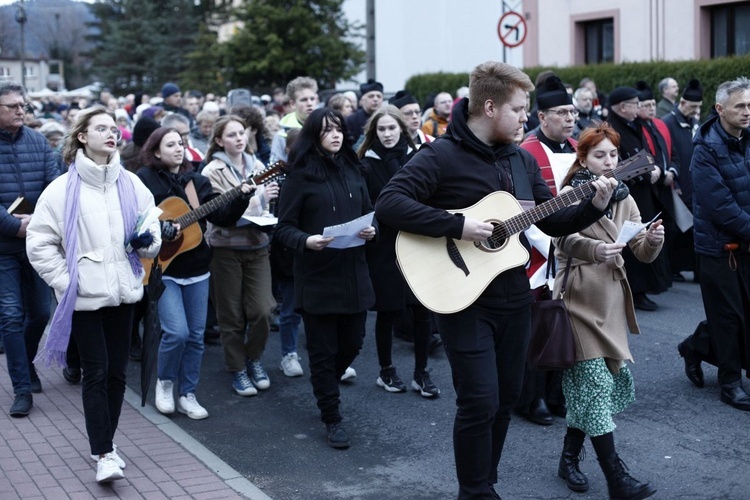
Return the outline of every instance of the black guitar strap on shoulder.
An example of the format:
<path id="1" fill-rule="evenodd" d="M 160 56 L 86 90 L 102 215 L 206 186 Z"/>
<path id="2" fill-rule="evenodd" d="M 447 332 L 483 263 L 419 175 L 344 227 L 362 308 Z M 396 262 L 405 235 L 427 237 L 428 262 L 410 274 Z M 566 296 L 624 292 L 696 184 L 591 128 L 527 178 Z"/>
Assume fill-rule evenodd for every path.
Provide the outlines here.
<path id="1" fill-rule="evenodd" d="M 534 200 L 534 198 L 531 186 L 529 182 L 527 173 L 519 152 L 515 152 L 509 156 L 511 168 L 512 183 L 515 192 L 513 194 L 517 200 Z"/>

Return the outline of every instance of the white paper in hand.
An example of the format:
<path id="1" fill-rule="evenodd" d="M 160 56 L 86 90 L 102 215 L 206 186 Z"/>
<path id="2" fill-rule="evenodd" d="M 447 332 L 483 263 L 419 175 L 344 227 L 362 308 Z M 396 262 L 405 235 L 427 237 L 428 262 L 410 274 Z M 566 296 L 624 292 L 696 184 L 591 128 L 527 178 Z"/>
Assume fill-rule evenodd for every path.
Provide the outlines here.
<path id="1" fill-rule="evenodd" d="M 645 223 L 637 223 L 630 221 L 625 221 L 621 229 L 617 239 L 615 243 L 627 243 L 641 231 L 648 228 L 654 221 L 656 221 L 661 214 L 660 211 L 654 218 L 649 221 Z"/>
<path id="2" fill-rule="evenodd" d="M 341 249 L 359 246 L 364 244 L 365 240 L 357 236 L 364 229 L 371 226 L 373 220 L 374 212 L 371 212 L 358 218 L 343 224 L 325 227 L 322 236 L 327 237 L 332 236 L 335 238 L 332 242 L 328 244 L 327 248 L 337 248 Z"/>

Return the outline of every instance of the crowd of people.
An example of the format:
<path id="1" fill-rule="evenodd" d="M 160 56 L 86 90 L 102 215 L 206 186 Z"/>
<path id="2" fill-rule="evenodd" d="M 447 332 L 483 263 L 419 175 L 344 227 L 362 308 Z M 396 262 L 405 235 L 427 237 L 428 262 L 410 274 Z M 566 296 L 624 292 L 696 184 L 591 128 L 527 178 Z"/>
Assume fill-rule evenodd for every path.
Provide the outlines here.
<path id="1" fill-rule="evenodd" d="M 105 90 L 93 100 L 30 102 L 22 85 L 0 83 L 0 327 L 15 397 L 9 415 L 26 418 L 34 407 L 32 394 L 43 391 L 37 372 L 40 362 L 61 364 L 68 383 L 81 383 L 86 426 L 99 483 L 122 479 L 125 465 L 113 442 L 123 398 L 127 361 L 139 359 L 145 269 L 163 248 L 180 248 L 163 267 L 164 292 L 157 303 L 162 332 L 157 355 L 155 406 L 164 415 L 178 411 L 197 421 L 210 416 L 197 397 L 205 341 L 221 342 L 230 390 L 245 398 L 271 389 L 265 347 L 271 330 L 281 333 L 280 373 L 290 378 L 305 375 L 297 337 L 303 324 L 311 384 L 330 447 L 346 448 L 352 445 L 341 416 L 339 383 L 357 376 L 353 366 L 365 339 L 367 311 L 375 311 L 375 340 L 379 375 L 373 385 L 393 394 L 408 390 L 391 358 L 394 332 L 413 341 L 415 360 L 409 387 L 428 400 L 442 393 L 429 377 L 428 354 L 442 343 L 451 368 L 457 406 L 453 438 L 460 499 L 500 497 L 495 488 L 505 437 L 514 411 L 540 425 L 550 425 L 556 415 L 567 419 L 558 473 L 572 491 L 587 491 L 588 479 L 579 466 L 585 438 L 588 434 L 613 498 L 640 499 L 654 495 L 654 487 L 631 476 L 615 450 L 613 417 L 635 400 L 627 333 L 639 333 L 635 311 L 659 311 L 655 299 L 691 271 L 703 294 L 707 319 L 677 349 L 691 383 L 703 387 L 702 361 L 719 366 L 720 400 L 740 410 L 750 410 L 740 371 L 749 367 L 750 239 L 750 81 L 743 77 L 720 85 L 710 117 L 699 116 L 704 97 L 700 81 L 689 80 L 681 94 L 677 80 L 664 77 L 655 93 L 645 81 L 626 82 L 604 95 L 588 77 L 576 89 L 551 72 L 541 73 L 534 84 L 520 69 L 490 61 L 473 69 L 468 87 L 431 94 L 423 105 L 404 89 L 385 102 L 383 85 L 373 79 L 361 84 L 359 94 L 339 92 L 320 104 L 316 80 L 302 75 L 259 99 L 214 96 L 166 82 L 157 97 L 140 93 L 118 97 Z M 497 191 L 509 192 L 525 206 L 537 205 L 580 185 L 592 184 L 595 194 L 545 217 L 521 235 L 531 260 L 494 276 L 470 306 L 453 313 L 433 313 L 414 296 L 397 265 L 396 236 L 400 230 L 446 241 L 488 242 L 496 227 L 461 211 Z M 531 320 L 531 289 L 542 282 L 547 260 L 557 260 L 556 295 L 566 272 L 566 301 L 576 339 L 576 363 L 568 370 L 542 371 L 526 362 Z M 645 150 L 655 159 L 653 171 L 625 182 L 606 177 L 619 163 Z M 351 243 L 341 246 L 325 229 L 364 218 Z M 625 223 L 643 224 L 643 229 L 625 244 L 616 240 Z M 44 347 L 39 346 L 51 315 L 53 294 L 57 303 Z M 179 198 L 183 212 L 172 214 L 165 204 Z M 166 212 L 155 219 L 157 204 Z"/>

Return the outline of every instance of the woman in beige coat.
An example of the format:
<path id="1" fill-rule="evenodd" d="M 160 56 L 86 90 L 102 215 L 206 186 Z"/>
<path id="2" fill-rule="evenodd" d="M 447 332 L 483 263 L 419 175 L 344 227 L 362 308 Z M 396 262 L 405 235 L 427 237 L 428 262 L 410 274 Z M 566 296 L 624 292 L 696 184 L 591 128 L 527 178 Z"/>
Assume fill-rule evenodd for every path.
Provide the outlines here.
<path id="1" fill-rule="evenodd" d="M 563 375 L 563 389 L 567 403 L 567 429 L 558 474 L 571 490 L 582 492 L 588 489 L 587 477 L 579 470 L 579 457 L 585 436 L 589 435 L 606 478 L 611 498 L 634 500 L 647 498 L 657 491 L 647 483 L 642 483 L 630 476 L 615 450 L 613 434 L 615 427 L 612 416 L 626 408 L 635 398 L 633 380 L 625 361 L 634 362 L 628 346 L 627 332 L 639 333 L 632 297 L 621 252 L 626 243 L 615 243 L 625 222 L 641 223 L 640 211 L 624 184 L 620 183 L 613 195 L 607 215 L 583 231 L 555 239 L 556 253 L 560 270 L 556 278 L 555 294 L 559 297 L 566 265 L 572 259 L 564 300 L 570 315 L 576 346 L 576 364 Z M 614 169 L 618 162 L 619 134 L 606 123 L 584 130 L 579 139 L 577 157 L 563 183 L 562 192 L 586 183 Z M 634 236 L 627 244 L 638 259 L 644 262 L 652 262 L 661 250 L 664 239 L 664 230 L 659 219 Z"/>

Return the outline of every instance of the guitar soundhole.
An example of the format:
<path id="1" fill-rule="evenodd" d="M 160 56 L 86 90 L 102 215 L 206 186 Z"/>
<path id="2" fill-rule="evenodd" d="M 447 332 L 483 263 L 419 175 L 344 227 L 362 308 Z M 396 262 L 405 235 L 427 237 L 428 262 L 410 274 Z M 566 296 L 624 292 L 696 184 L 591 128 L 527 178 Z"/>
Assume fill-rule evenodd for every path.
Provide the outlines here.
<path id="1" fill-rule="evenodd" d="M 501 249 L 505 245 L 506 239 L 501 237 L 499 229 L 500 223 L 496 221 L 487 221 L 493 225 L 493 233 L 491 237 L 486 240 L 479 242 L 475 242 L 475 246 L 480 249 L 488 251 L 495 251 Z"/>

